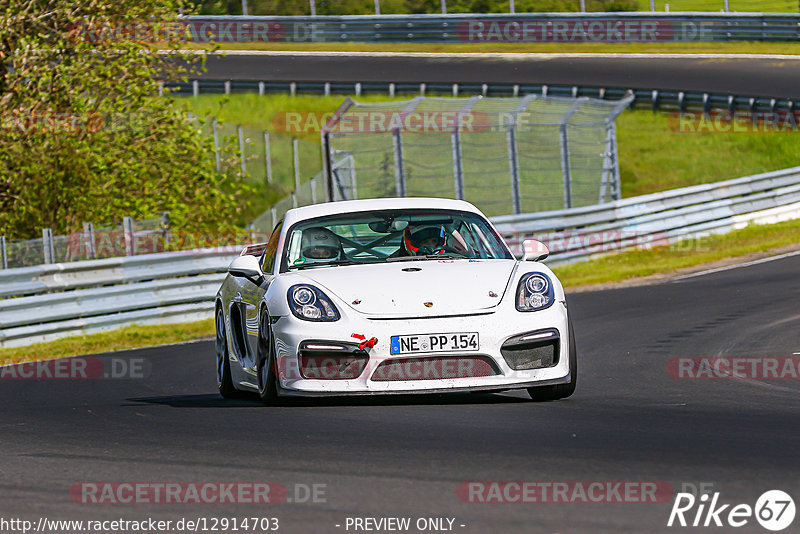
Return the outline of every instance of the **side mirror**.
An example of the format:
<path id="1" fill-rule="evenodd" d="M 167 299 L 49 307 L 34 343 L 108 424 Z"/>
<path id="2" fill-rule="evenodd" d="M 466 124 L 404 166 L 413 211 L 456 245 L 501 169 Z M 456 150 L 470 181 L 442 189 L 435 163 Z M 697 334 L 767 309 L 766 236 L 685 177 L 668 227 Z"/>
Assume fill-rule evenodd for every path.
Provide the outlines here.
<path id="1" fill-rule="evenodd" d="M 545 244 L 537 240 L 531 239 L 527 239 L 523 241 L 523 261 L 539 261 L 549 257 L 549 249 Z"/>
<path id="2" fill-rule="evenodd" d="M 263 274 L 260 268 L 259 259 L 251 255 L 237 256 L 231 263 L 228 268 L 228 272 L 233 276 L 246 278 L 256 284 L 260 283 Z"/>

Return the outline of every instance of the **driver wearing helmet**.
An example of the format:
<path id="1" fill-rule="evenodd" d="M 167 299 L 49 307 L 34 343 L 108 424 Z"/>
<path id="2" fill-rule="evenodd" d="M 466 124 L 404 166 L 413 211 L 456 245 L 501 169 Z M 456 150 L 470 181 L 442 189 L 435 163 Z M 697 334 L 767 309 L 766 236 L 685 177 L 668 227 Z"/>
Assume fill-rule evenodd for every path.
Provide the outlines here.
<path id="1" fill-rule="evenodd" d="M 421 256 L 431 254 L 442 254 L 447 244 L 447 234 L 443 226 L 427 225 L 421 226 L 409 226 L 404 230 L 400 248 L 393 256 Z"/>
<path id="2" fill-rule="evenodd" d="M 331 231 L 325 228 L 319 227 L 314 227 L 303 231 L 301 243 L 301 257 L 305 263 L 322 262 L 327 262 L 342 259 L 343 255 L 341 244 L 337 236 Z"/>

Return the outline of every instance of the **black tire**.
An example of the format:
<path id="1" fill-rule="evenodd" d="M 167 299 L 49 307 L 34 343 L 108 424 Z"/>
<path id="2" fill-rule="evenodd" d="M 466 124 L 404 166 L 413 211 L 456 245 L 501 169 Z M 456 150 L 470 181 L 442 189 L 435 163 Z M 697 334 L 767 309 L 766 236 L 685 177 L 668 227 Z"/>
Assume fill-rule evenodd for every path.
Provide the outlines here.
<path id="1" fill-rule="evenodd" d="M 278 400 L 278 389 L 276 367 L 274 353 L 274 343 L 269 315 L 266 309 L 262 309 L 260 316 L 257 350 L 258 374 L 258 394 L 263 404 L 268 406 L 277 404 Z"/>
<path id="2" fill-rule="evenodd" d="M 239 397 L 239 392 L 233 385 L 231 373 L 227 342 L 225 332 L 225 328 L 224 315 L 222 309 L 217 309 L 215 320 L 216 330 L 216 347 L 217 369 L 217 377 L 218 391 L 223 398 L 230 399 Z"/>
<path id="3" fill-rule="evenodd" d="M 569 343 L 569 355 L 570 383 L 539 387 L 530 387 L 527 390 L 532 400 L 540 402 L 557 400 L 569 397 L 573 394 L 576 388 L 578 373 L 576 344 L 571 319 L 568 319 Z"/>

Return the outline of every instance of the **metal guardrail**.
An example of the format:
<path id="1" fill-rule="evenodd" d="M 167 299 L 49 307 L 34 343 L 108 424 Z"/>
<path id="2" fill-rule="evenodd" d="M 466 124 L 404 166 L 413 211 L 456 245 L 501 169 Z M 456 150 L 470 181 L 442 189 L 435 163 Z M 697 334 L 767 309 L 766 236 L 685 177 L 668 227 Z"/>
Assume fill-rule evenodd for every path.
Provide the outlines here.
<path id="1" fill-rule="evenodd" d="M 278 82 L 249 80 L 218 80 L 198 79 L 181 82 L 168 82 L 164 85 L 173 94 L 183 96 L 198 95 L 206 93 L 227 94 L 247 92 L 257 92 L 261 94 L 276 93 L 326 95 L 361 95 L 383 94 L 391 96 L 416 95 L 515 97 L 531 94 L 559 97 L 585 97 L 606 100 L 620 100 L 630 92 L 635 96 L 630 109 L 651 109 L 655 111 L 708 111 L 715 110 L 760 112 L 769 111 L 796 111 L 795 100 L 784 98 L 762 97 L 691 91 L 562 85 L 494 83 L 406 83 L 316 82 Z"/>
<path id="2" fill-rule="evenodd" d="M 683 42 L 714 41 L 800 41 L 800 14 L 722 13 L 675 12 L 669 13 L 634 12 L 595 13 L 538 13 L 414 15 L 288 16 L 193 16 L 184 18 L 193 41 L 240 42 L 465 42 Z"/>
<path id="3" fill-rule="evenodd" d="M 36 266 L 0 271 L 0 297 L 10 297 L 0 301 L 0 347 L 25 345 L 64 336 L 98 332 L 132 323 L 145 324 L 194 321 L 210 317 L 213 311 L 213 299 L 229 263 L 238 254 L 230 247 L 218 248 Z"/>
<path id="4" fill-rule="evenodd" d="M 237 254 L 231 247 L 35 266 L 0 271 L 0 310 L 0 347 L 20 346 L 64 336 L 102 331 L 133 323 L 144 324 L 191 321 L 211 317 L 213 313 L 213 298 L 229 263 Z M 536 238 L 548 244 L 552 253 L 547 262 L 552 265 L 584 260 L 630 247 L 664 245 L 715 233 L 723 233 L 753 222 L 765 223 L 800 217 L 800 167 L 720 182 L 689 187 L 592 206 L 547 212 L 495 217 L 491 220 L 517 254 L 524 238 Z"/>
<path id="5" fill-rule="evenodd" d="M 800 167 L 796 167 L 732 180 L 699 185 L 615 201 L 595 206 L 541 213 L 495 217 L 492 222 L 517 254 L 521 254 L 521 244 L 523 239 L 534 238 L 546 243 L 552 251 L 548 263 L 556 265 L 586 259 L 632 247 L 648 248 L 730 231 L 742 227 L 751 222 L 773 222 L 800 217 Z"/>

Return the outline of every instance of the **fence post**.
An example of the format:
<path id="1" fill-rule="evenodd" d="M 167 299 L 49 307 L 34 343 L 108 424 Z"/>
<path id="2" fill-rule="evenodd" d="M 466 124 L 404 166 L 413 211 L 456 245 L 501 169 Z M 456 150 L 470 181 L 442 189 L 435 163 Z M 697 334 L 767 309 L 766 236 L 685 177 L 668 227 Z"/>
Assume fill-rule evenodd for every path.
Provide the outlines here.
<path id="1" fill-rule="evenodd" d="M 241 125 L 237 125 L 237 133 L 238 137 L 240 154 L 241 175 L 242 179 L 246 177 L 246 164 L 245 147 L 243 127 Z"/>
<path id="2" fill-rule="evenodd" d="M 293 203 L 293 207 L 298 207 L 297 196 L 297 192 L 300 187 L 299 153 L 298 140 L 297 138 L 293 138 L 292 141 L 293 164 L 294 178 L 295 187 L 292 195 Z"/>
<path id="3" fill-rule="evenodd" d="M 567 127 L 566 121 L 559 124 L 559 138 L 560 144 L 561 166 L 563 186 L 564 204 L 565 208 L 572 208 L 571 187 L 571 174 L 569 153 Z"/>
<path id="4" fill-rule="evenodd" d="M 455 193 L 456 200 L 464 200 L 464 185 L 463 170 L 461 146 L 461 138 L 460 129 L 457 124 L 451 135 L 453 166 Z"/>
<path id="5" fill-rule="evenodd" d="M 515 215 L 521 213 L 521 204 L 519 178 L 519 165 L 517 147 L 516 130 L 516 126 L 515 122 L 510 122 L 507 127 L 507 134 L 508 152 L 510 172 L 512 200 L 512 210 Z"/>
<path id="6" fill-rule="evenodd" d="M 133 227 L 133 218 L 126 215 L 123 219 L 123 229 L 126 252 L 126 256 L 131 256 L 135 255 L 135 239 Z"/>
<path id="7" fill-rule="evenodd" d="M 463 161 L 461 145 L 461 136 L 460 127 L 464 116 L 470 113 L 473 108 L 481 98 L 477 96 L 470 97 L 459 111 L 456 117 L 456 123 L 451 134 L 454 180 L 456 199 L 464 200 L 465 195 L 464 188 Z"/>
<path id="8" fill-rule="evenodd" d="M 164 231 L 163 234 L 165 250 L 168 250 L 171 240 L 170 219 L 169 215 L 169 211 L 161 211 L 161 226 Z"/>
<path id="9" fill-rule="evenodd" d="M 50 264 L 54 263 L 54 250 L 52 230 L 48 228 L 42 229 L 43 256 L 44 264 Z"/>
<path id="10" fill-rule="evenodd" d="M 221 172 L 221 163 L 219 146 L 218 129 L 218 123 L 216 118 L 212 118 L 213 141 L 214 145 L 215 159 L 216 172 Z"/>
<path id="11" fill-rule="evenodd" d="M 406 197 L 406 181 L 403 158 L 401 133 L 399 128 L 395 128 L 393 131 L 393 149 L 396 185 L 396 193 L 398 197 Z"/>
<path id="12" fill-rule="evenodd" d="M 572 199 L 571 168 L 568 139 L 567 125 L 573 116 L 589 98 L 583 97 L 575 100 L 571 107 L 559 118 L 559 133 L 561 160 L 562 179 L 563 183 L 564 204 L 565 208 L 572 208 Z"/>
<path id="13" fill-rule="evenodd" d="M 7 251 L 6 242 L 6 236 L 0 236 L 0 269 L 7 269 L 8 267 Z"/>
<path id="14" fill-rule="evenodd" d="M 96 259 L 95 240 L 93 223 L 89 222 L 83 222 L 83 233 L 85 254 L 87 259 Z"/>
<path id="15" fill-rule="evenodd" d="M 264 137 L 265 149 L 265 157 L 266 169 L 267 183 L 271 184 L 273 179 L 272 172 L 271 152 L 270 145 L 270 139 L 268 130 L 263 132 Z"/>

